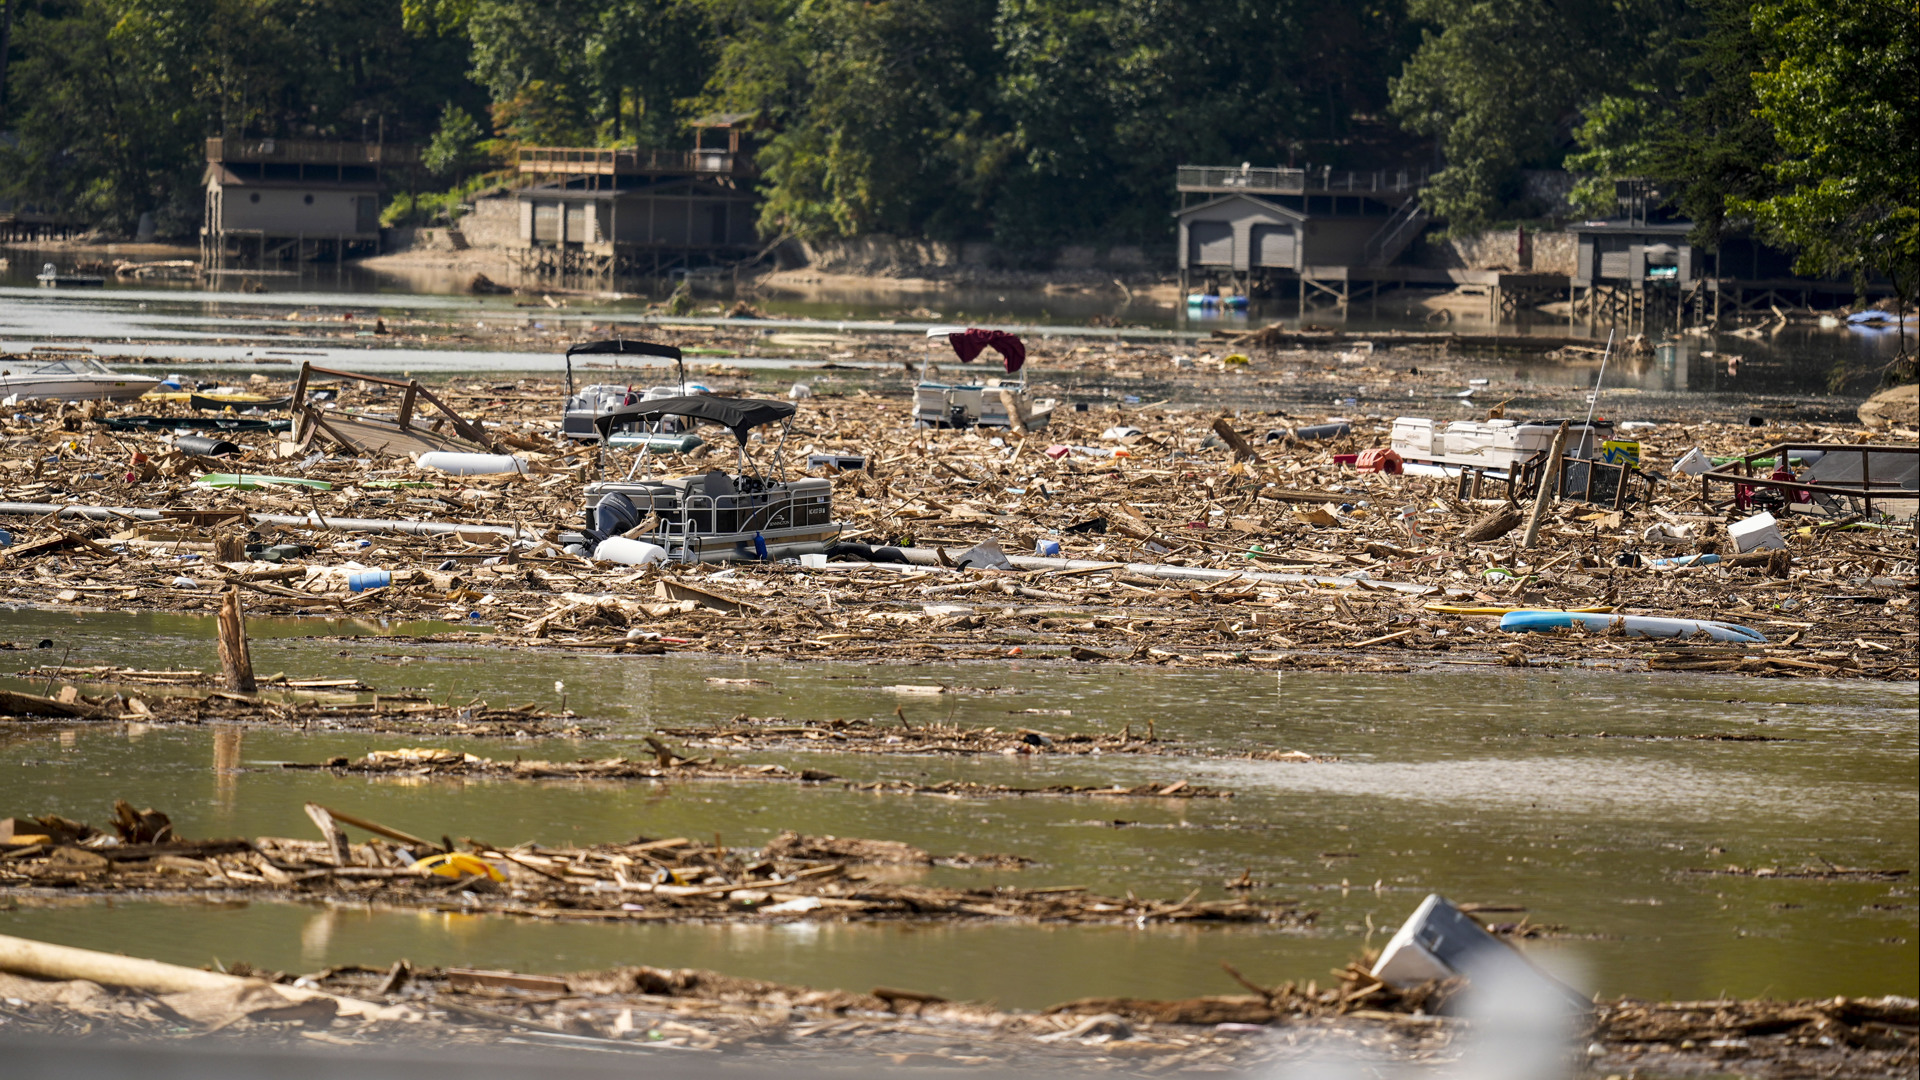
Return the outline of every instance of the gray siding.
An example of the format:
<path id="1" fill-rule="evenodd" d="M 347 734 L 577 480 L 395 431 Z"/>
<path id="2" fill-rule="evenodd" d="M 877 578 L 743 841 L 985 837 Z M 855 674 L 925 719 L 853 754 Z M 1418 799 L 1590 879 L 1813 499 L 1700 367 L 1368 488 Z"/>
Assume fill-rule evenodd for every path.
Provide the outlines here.
<path id="1" fill-rule="evenodd" d="M 1230 197 L 1190 209 L 1179 216 L 1181 265 L 1185 267 L 1220 267 L 1246 271 L 1254 266 L 1296 266 L 1294 262 L 1276 263 L 1259 261 L 1255 254 L 1255 229 L 1298 229 L 1303 217 L 1300 213 L 1249 197 Z M 1279 242 L 1274 240 L 1263 243 L 1269 253 L 1277 257 L 1281 254 Z"/>

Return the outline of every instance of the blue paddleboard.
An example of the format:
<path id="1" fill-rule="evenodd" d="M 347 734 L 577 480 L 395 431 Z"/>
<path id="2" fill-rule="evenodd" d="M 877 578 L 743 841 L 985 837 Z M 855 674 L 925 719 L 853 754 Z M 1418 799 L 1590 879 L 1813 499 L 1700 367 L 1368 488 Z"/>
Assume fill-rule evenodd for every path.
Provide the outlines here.
<path id="1" fill-rule="evenodd" d="M 1500 629 L 1506 631 L 1533 632 L 1580 625 L 1595 631 L 1604 631 L 1619 622 L 1629 636 L 1648 637 L 1686 637 L 1703 630 L 1719 641 L 1750 644 L 1764 644 L 1768 639 L 1759 632 L 1740 625 L 1702 620 L 1592 613 L 1525 610 L 1509 612 L 1501 618 Z"/>

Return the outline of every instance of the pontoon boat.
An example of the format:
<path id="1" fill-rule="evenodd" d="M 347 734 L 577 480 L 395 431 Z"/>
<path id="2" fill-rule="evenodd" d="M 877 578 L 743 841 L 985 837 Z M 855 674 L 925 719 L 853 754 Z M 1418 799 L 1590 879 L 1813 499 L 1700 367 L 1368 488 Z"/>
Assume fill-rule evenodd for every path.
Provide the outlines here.
<path id="1" fill-rule="evenodd" d="M 930 344 L 937 339 L 946 340 L 962 363 L 970 362 L 989 347 L 1004 357 L 1006 373 L 1019 375 L 1018 381 L 987 380 L 979 385 L 948 384 L 931 381 L 932 361 L 931 349 L 914 397 L 914 419 L 919 425 L 933 427 L 1007 427 L 1034 432 L 1045 428 L 1058 401 L 1047 399 L 1034 402 L 1027 386 L 1024 343 L 1016 335 L 1004 331 L 956 327 L 937 327 L 926 332 Z"/>
<path id="2" fill-rule="evenodd" d="M 639 422 L 656 436 L 669 417 L 712 422 L 731 430 L 738 444 L 735 473 L 716 468 L 704 474 L 655 479 L 645 470 L 653 443 L 646 439 L 624 479 L 592 482 L 585 489 L 586 534 L 592 546 L 611 536 L 629 536 L 659 545 L 673 561 L 764 561 L 825 552 L 845 527 L 832 519 L 832 482 L 821 478 L 786 479 L 782 463 L 777 478 L 768 476 L 747 450 L 752 429 L 780 422 L 782 447 L 797 407 L 789 402 L 690 395 L 620 405 L 596 416 L 592 422 L 603 443 L 617 426 Z"/>
<path id="3" fill-rule="evenodd" d="M 568 395 L 562 419 L 562 434 L 568 438 L 581 441 L 594 441 L 602 437 L 593 422 L 596 418 L 614 409 L 651 399 L 682 395 L 686 393 L 682 351 L 675 346 L 621 338 L 572 345 L 566 352 L 566 390 Z M 657 357 L 674 361 L 681 369 L 680 387 L 676 388 L 656 387 L 643 391 L 627 385 L 595 384 L 575 389 L 572 360 L 575 355 L 636 355 Z"/>

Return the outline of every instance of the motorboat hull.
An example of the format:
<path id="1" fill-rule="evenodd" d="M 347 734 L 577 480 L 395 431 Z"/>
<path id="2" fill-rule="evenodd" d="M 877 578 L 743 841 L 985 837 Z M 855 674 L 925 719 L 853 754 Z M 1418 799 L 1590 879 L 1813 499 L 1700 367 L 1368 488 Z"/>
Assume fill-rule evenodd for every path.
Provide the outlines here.
<path id="1" fill-rule="evenodd" d="M 0 375 L 0 400 L 12 397 L 22 401 L 32 400 L 85 401 L 101 400 L 116 401 L 137 399 L 160 384 L 158 379 L 131 377 L 89 377 L 75 376 L 35 377 L 31 374 L 22 376 Z"/>

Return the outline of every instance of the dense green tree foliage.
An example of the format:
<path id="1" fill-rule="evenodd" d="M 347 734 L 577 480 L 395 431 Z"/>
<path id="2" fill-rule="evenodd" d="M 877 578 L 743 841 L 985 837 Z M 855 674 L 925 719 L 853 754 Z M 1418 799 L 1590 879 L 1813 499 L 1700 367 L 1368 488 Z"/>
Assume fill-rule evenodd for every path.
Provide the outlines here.
<path id="1" fill-rule="evenodd" d="M 1803 273 L 1881 273 L 1892 280 L 1904 301 L 1912 299 L 1920 282 L 1920 77 L 1920 4 L 1866 0 L 1770 0 L 1755 6 L 1753 25 L 1765 64 L 1752 78 L 1760 119 L 1770 124 L 1782 152 L 1766 169 L 1777 188 L 1766 195 L 1732 199 L 1731 210 L 1752 215 L 1764 233 L 1798 250 Z"/>
<path id="2" fill-rule="evenodd" d="M 712 110 L 752 114 L 766 235 L 994 238 L 1011 251 L 1084 241 L 1164 243 L 1170 232 L 1172 168 L 1180 162 L 1382 168 L 1432 164 L 1425 204 L 1457 230 L 1541 213 L 1521 195 L 1524 170 L 1568 168 L 1585 178 L 1576 195 L 1590 213 L 1610 213 L 1615 178 L 1658 177 L 1709 244 L 1722 229 L 1752 227 L 1800 251 L 1807 268 L 1911 277 L 1920 240 L 1916 0 L 1220 0 L 1202 7 L 1165 0 L 0 0 L 10 29 L 0 47 L 0 196 L 42 202 L 121 230 L 151 211 L 166 232 L 189 232 L 198 213 L 199 141 L 214 134 L 387 139 L 426 147 L 425 181 L 464 191 L 517 145 L 686 146 L 695 118 Z"/>

